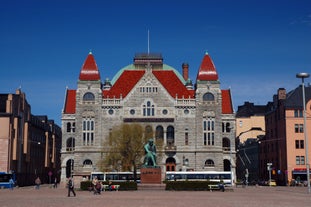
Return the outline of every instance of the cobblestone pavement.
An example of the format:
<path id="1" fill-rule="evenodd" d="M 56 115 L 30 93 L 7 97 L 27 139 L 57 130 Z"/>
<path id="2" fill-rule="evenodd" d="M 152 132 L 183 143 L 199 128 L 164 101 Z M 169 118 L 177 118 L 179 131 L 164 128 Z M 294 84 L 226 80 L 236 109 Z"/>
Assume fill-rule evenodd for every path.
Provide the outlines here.
<path id="1" fill-rule="evenodd" d="M 285 207 L 291 207 L 295 206 L 304 207 L 311 207 L 311 196 L 306 187 L 257 187 L 235 188 L 232 192 L 206 191 L 168 191 L 157 189 L 152 189 L 133 191 L 104 192 L 100 195 L 94 195 L 92 192 L 76 190 L 77 197 L 67 197 L 67 189 L 63 188 L 54 189 L 47 186 L 42 186 L 38 191 L 32 187 L 16 188 L 12 191 L 8 189 L 0 189 L 0 207 L 54 207 L 59 206 L 66 207 L 77 206 L 90 207 L 94 206 L 101 207 L 163 207 L 213 207 L 276 207 L 280 206 Z"/>

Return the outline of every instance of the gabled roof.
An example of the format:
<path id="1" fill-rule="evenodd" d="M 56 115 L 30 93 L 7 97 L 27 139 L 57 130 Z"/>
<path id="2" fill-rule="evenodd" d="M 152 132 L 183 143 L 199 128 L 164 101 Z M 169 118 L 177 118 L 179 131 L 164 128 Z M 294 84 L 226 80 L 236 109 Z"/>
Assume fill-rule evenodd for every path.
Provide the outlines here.
<path id="1" fill-rule="evenodd" d="M 222 90 L 222 113 L 225 114 L 232 114 L 233 112 L 233 106 L 232 104 L 231 93 L 229 89 L 227 90 Z"/>
<path id="2" fill-rule="evenodd" d="M 123 98 L 127 96 L 127 95 L 133 88 L 145 73 L 145 70 L 124 70 L 123 72 L 113 85 L 110 90 L 104 90 L 103 93 L 104 98 L 108 98 L 106 97 L 113 98 L 119 98 L 122 96 Z"/>
<path id="3" fill-rule="evenodd" d="M 129 70 L 124 70 L 120 76 L 116 81 L 110 90 L 104 91 L 103 92 L 104 97 L 115 98 L 126 97 L 128 94 L 142 77 L 146 70 L 135 70 L 131 69 Z M 159 81 L 171 96 L 175 99 L 177 95 L 179 99 L 183 97 L 186 99 L 194 97 L 194 90 L 188 90 L 172 70 L 153 70 L 152 72 Z"/>
<path id="4" fill-rule="evenodd" d="M 65 98 L 65 102 L 64 109 L 63 113 L 68 114 L 74 114 L 76 110 L 76 90 L 67 90 L 66 96 Z"/>
<path id="5" fill-rule="evenodd" d="M 155 76 L 167 91 L 173 98 L 186 98 L 184 99 L 194 98 L 194 90 L 188 90 L 185 86 L 176 75 L 173 71 L 169 70 L 164 71 L 162 70 L 156 70 L 152 71 Z"/>
<path id="6" fill-rule="evenodd" d="M 100 80 L 100 76 L 98 68 L 94 57 L 92 53 L 90 52 L 87 57 L 81 69 L 79 77 L 79 80 L 84 81 L 98 81 Z"/>
<path id="7" fill-rule="evenodd" d="M 208 54 L 207 51 L 204 56 L 200 67 L 197 76 L 197 81 L 217 81 L 218 79 L 218 75 L 215 67 L 213 62 L 211 58 Z"/>

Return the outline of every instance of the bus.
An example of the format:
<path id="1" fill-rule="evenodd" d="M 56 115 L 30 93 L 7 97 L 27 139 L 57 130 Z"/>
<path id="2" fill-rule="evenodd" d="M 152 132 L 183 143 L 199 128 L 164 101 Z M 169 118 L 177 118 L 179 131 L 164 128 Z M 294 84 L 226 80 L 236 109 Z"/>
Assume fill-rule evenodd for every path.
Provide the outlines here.
<path id="1" fill-rule="evenodd" d="M 128 181 L 133 182 L 134 180 L 134 172 L 92 172 L 90 178 L 92 181 L 96 176 L 99 181 L 107 181 L 124 182 Z M 137 175 L 136 182 L 140 183 L 140 172 L 137 172 Z"/>
<path id="2" fill-rule="evenodd" d="M 12 173 L 0 172 L 0 188 L 10 188 L 11 186 L 11 185 L 10 181 L 11 177 L 14 183 L 15 186 L 16 181 L 16 177 L 14 173 Z"/>
<path id="3" fill-rule="evenodd" d="M 176 172 L 172 171 L 170 172 L 166 172 L 166 180 L 171 181 L 186 181 L 184 180 L 191 181 L 205 181 L 207 180 L 217 182 L 223 181 L 225 185 L 230 186 L 232 186 L 232 173 L 229 171 L 188 171 L 184 172 L 182 171 Z"/>

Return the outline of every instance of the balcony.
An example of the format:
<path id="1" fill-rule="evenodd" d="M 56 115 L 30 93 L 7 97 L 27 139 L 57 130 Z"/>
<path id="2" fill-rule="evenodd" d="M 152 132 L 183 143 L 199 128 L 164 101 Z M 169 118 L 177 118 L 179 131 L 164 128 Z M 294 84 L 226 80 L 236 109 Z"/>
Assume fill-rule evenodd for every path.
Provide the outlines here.
<path id="1" fill-rule="evenodd" d="M 171 157 L 175 155 L 177 150 L 177 146 L 176 146 L 172 144 L 169 144 L 164 147 L 165 153 L 167 156 Z"/>

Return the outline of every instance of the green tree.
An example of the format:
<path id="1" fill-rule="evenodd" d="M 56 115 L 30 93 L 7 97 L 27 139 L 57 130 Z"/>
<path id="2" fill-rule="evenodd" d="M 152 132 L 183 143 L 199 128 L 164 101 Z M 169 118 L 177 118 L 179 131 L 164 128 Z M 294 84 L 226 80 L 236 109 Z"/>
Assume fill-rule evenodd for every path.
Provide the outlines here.
<path id="1" fill-rule="evenodd" d="M 137 167 L 141 165 L 144 155 L 144 145 L 149 137 L 145 136 L 143 127 L 138 124 L 134 123 L 132 124 L 123 124 L 119 126 L 113 128 L 108 138 L 103 150 L 104 156 L 105 154 L 103 161 L 104 171 L 132 171 L 133 169 L 134 175 L 134 179 L 136 179 Z"/>

